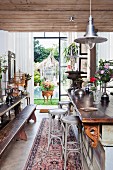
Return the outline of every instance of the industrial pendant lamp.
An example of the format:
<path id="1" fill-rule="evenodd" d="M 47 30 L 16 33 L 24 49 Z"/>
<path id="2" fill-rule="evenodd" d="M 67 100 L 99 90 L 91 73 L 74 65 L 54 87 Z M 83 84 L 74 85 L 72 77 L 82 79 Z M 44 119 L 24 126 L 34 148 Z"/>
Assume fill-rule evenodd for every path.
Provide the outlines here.
<path id="1" fill-rule="evenodd" d="M 90 14 L 88 23 L 85 35 L 83 36 L 85 37 L 75 39 L 74 41 L 78 43 L 85 44 L 86 44 L 86 45 L 88 49 L 92 49 L 95 45 L 95 43 L 101 43 L 107 41 L 107 38 L 99 37 L 98 36 L 96 32 L 95 33 L 95 29 L 93 23 L 93 19 L 91 15 L 91 0 L 90 1 Z"/>

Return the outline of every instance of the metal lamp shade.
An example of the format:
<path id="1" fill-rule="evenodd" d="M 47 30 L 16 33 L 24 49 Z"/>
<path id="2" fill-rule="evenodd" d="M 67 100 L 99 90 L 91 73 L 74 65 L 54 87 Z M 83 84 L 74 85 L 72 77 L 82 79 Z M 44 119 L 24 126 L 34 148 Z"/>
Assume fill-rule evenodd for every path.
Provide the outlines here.
<path id="1" fill-rule="evenodd" d="M 107 41 L 107 38 L 99 37 L 98 36 L 95 31 L 95 29 L 93 23 L 93 19 L 91 15 L 90 15 L 88 24 L 86 32 L 87 33 L 83 36 L 85 37 L 75 39 L 74 41 L 78 43 L 84 44 L 88 44 L 90 42 L 91 43 L 95 43 L 93 44 L 97 43 L 101 43 Z"/>

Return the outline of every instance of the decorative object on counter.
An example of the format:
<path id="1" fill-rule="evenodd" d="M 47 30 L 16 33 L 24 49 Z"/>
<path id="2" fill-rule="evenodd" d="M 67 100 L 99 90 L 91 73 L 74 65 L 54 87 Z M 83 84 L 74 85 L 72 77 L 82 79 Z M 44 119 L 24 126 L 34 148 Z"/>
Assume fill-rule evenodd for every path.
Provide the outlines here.
<path id="1" fill-rule="evenodd" d="M 7 97 L 6 98 L 6 103 L 7 105 L 11 105 L 12 104 L 14 100 L 12 95 L 13 93 L 13 89 L 11 88 L 9 88 L 5 90 L 6 92 Z"/>
<path id="2" fill-rule="evenodd" d="M 103 86 L 104 84 L 104 91 L 101 97 L 101 102 L 109 102 L 109 96 L 106 91 L 106 85 L 111 79 L 112 77 L 113 79 L 113 69 L 109 67 L 112 65 L 113 65 L 113 61 L 105 61 L 107 60 L 103 61 L 102 58 L 99 62 L 99 66 L 97 71 L 96 72 L 95 76 L 99 81 L 102 85 Z"/>
<path id="3" fill-rule="evenodd" d="M 32 76 L 29 74 L 25 73 L 25 82 L 24 89 L 26 92 L 27 89 L 29 79 L 30 81 Z"/>
<path id="4" fill-rule="evenodd" d="M 20 95 L 20 91 L 21 92 L 23 92 L 21 94 L 28 94 L 27 90 L 28 82 L 31 78 L 32 76 L 30 74 L 24 73 L 19 70 L 19 72 L 16 72 L 14 75 L 12 87 L 14 88 L 14 93 L 13 94 L 15 97 Z"/>
<path id="5" fill-rule="evenodd" d="M 98 104 L 99 102 L 99 91 L 97 89 L 98 82 L 97 79 L 98 78 L 92 77 L 90 79 L 90 90 L 92 91 L 94 100 L 94 104 Z"/>
<path id="6" fill-rule="evenodd" d="M 25 82 L 25 73 L 24 73 L 19 70 L 19 72 L 16 72 L 14 75 L 13 83 L 19 87 L 19 86 L 23 86 L 24 88 Z"/>
<path id="7" fill-rule="evenodd" d="M 15 97 L 17 97 L 21 95 L 21 93 L 19 89 L 17 88 L 19 87 L 13 87 L 13 92 L 12 96 Z"/>
<path id="8" fill-rule="evenodd" d="M 106 83 L 108 82 L 104 82 L 104 92 L 101 97 L 101 102 L 109 102 L 109 96 L 106 91 Z"/>
<path id="9" fill-rule="evenodd" d="M 13 91 L 11 95 L 12 95 L 13 99 L 19 96 L 21 96 L 21 91 L 18 86 L 13 83 L 14 84 L 8 84 L 7 89 L 12 89 Z"/>
<path id="10" fill-rule="evenodd" d="M 69 45 L 69 46 L 64 49 L 64 53 L 63 51 L 66 61 L 67 63 L 68 61 L 67 70 L 70 71 L 73 70 L 71 71 L 75 70 L 75 72 L 78 68 L 77 67 L 77 57 L 79 57 L 78 54 L 78 50 L 79 46 L 75 43 L 74 42 Z"/>
<path id="11" fill-rule="evenodd" d="M 81 95 L 79 96 L 84 95 L 85 95 L 85 91 L 81 88 L 77 88 L 79 89 L 75 89 L 75 93 L 74 91 L 75 95 Z"/>
<path id="12" fill-rule="evenodd" d="M 72 87 L 73 87 L 75 91 L 76 88 L 81 88 L 82 87 L 83 79 L 82 80 L 83 76 L 80 75 L 85 73 L 83 72 L 81 72 L 77 70 L 75 71 L 67 71 L 64 73 L 68 73 L 67 78 L 72 80 L 71 88 Z"/>
<path id="13" fill-rule="evenodd" d="M 85 88 L 86 95 L 87 94 L 91 93 L 90 92 L 89 90 L 89 86 L 88 84 Z"/>
<path id="14" fill-rule="evenodd" d="M 97 78 L 93 77 L 90 78 L 90 83 L 92 84 L 91 89 L 92 91 L 96 91 L 97 89 Z"/>
<path id="15" fill-rule="evenodd" d="M 97 109 L 99 108 L 91 107 L 86 107 L 84 108 L 79 108 L 82 110 L 86 112 L 95 111 L 99 110 Z"/>
<path id="16" fill-rule="evenodd" d="M 93 94 L 94 102 L 92 103 L 97 104 L 100 102 L 100 91 L 99 90 L 95 90 L 94 92 L 93 90 Z"/>
<path id="17" fill-rule="evenodd" d="M 86 93 L 87 94 L 93 93 L 92 92 L 97 90 L 97 79 L 95 77 L 91 77 L 89 81 L 87 78 L 86 82 L 85 80 L 83 85 Z"/>

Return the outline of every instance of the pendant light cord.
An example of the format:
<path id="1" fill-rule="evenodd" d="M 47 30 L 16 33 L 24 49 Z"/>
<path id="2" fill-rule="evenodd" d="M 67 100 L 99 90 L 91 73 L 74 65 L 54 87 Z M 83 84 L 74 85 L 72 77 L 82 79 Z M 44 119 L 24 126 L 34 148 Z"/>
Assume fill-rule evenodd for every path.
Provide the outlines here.
<path id="1" fill-rule="evenodd" d="M 90 17 L 91 15 L 91 0 L 90 1 Z"/>

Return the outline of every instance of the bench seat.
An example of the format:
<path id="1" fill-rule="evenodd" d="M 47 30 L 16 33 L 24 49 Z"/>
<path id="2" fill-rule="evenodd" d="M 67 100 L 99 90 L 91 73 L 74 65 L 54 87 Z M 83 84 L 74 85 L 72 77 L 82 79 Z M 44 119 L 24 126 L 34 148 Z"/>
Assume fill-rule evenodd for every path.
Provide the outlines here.
<path id="1" fill-rule="evenodd" d="M 26 122 L 27 122 L 31 119 L 33 119 L 35 123 L 36 122 L 36 118 L 34 112 L 36 109 L 36 105 L 34 104 L 30 104 L 28 105 L 11 121 L 0 131 L 0 157 L 1 155 L 10 143 L 14 138 L 15 136 L 17 140 L 18 138 L 23 140 L 27 140 L 27 136 L 24 130 L 24 126 Z"/>

